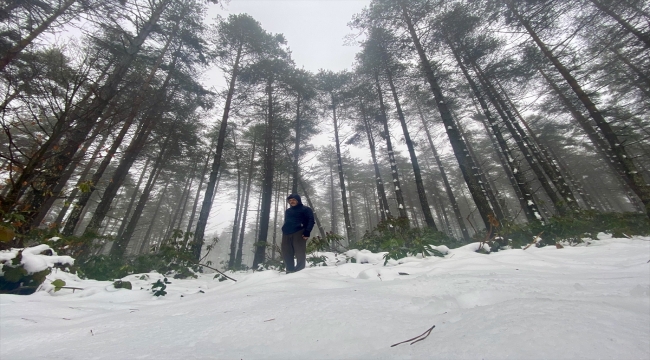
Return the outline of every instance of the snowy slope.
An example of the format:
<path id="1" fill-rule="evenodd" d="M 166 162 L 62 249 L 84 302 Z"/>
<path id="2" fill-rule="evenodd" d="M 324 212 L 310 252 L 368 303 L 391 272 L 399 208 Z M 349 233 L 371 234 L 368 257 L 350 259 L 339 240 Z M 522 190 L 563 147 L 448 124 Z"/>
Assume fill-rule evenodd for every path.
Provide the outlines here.
<path id="1" fill-rule="evenodd" d="M 380 254 L 349 252 L 365 262 L 338 264 L 330 253 L 331 266 L 310 268 L 298 273 L 286 275 L 271 271 L 228 274 L 240 281 L 219 282 L 209 274 L 195 280 L 171 280 L 166 297 L 156 298 L 148 288 L 161 276 L 153 273 L 144 281 L 135 275 L 124 278 L 134 283 L 134 290 L 114 289 L 110 282 L 74 280 L 74 276 L 60 272 L 50 275 L 85 290 L 62 290 L 56 293 L 39 292 L 31 296 L 0 295 L 0 359 L 470 359 L 650 359 L 650 238 L 635 237 L 631 239 L 605 239 L 591 242 L 588 246 L 557 248 L 552 247 L 502 251 L 488 255 L 474 253 L 471 245 L 451 251 L 445 258 L 410 259 L 384 267 Z M 435 324 L 430 336 L 414 344 L 391 345 L 420 335 Z"/>

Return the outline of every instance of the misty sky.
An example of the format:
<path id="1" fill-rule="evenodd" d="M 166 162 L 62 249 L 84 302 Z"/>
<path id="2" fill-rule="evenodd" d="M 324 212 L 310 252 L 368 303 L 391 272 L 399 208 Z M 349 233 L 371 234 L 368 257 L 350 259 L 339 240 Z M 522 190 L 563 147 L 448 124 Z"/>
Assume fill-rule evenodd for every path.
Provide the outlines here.
<path id="1" fill-rule="evenodd" d="M 347 24 L 355 13 L 359 13 L 363 8 L 369 4 L 371 0 L 231 0 L 221 11 L 216 5 L 211 8 L 208 18 L 213 18 L 218 14 L 225 16 L 229 14 L 247 13 L 260 22 L 263 28 L 270 32 L 284 34 L 297 67 L 316 72 L 321 68 L 336 71 L 351 68 L 355 54 L 359 48 L 355 46 L 344 46 L 344 37 L 352 32 Z"/>

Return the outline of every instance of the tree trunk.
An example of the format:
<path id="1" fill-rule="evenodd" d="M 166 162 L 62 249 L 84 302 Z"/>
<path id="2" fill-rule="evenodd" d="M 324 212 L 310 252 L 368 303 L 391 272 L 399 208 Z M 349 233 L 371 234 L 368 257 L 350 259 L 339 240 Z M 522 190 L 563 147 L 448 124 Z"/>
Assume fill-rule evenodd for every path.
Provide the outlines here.
<path id="1" fill-rule="evenodd" d="M 388 203 L 383 182 L 381 177 L 381 173 L 378 164 L 376 156 L 376 151 L 374 137 L 372 133 L 372 129 L 369 122 L 366 111 L 365 106 L 361 100 L 360 103 L 360 107 L 364 126 L 368 140 L 375 176 L 375 182 L 376 184 L 378 197 L 380 202 L 381 214 L 381 220 L 383 221 L 392 217 Z"/>
<path id="2" fill-rule="evenodd" d="M 431 212 L 421 176 L 421 172 L 413 144 L 407 126 L 406 122 L 399 99 L 396 88 L 394 84 L 392 72 L 388 69 L 386 69 L 388 80 L 396 107 L 397 112 L 403 132 L 404 137 L 409 153 L 415 179 L 415 182 L 420 203 L 422 212 L 427 226 L 428 227 L 436 231 L 438 230 L 433 218 Z"/>
<path id="3" fill-rule="evenodd" d="M 408 219 L 403 194 L 402 187 L 400 183 L 398 171 L 394 155 L 390 133 L 388 125 L 388 119 L 383 97 L 383 92 L 380 85 L 378 72 L 375 71 L 374 78 L 375 76 L 375 84 L 377 89 L 378 99 L 380 107 L 380 113 L 381 121 L 384 127 L 384 134 L 387 146 L 391 171 L 396 198 L 398 205 L 398 212 L 400 218 Z"/>
<path id="4" fill-rule="evenodd" d="M 233 96 L 235 90 L 236 80 L 239 73 L 239 65 L 242 53 L 243 43 L 240 43 L 236 56 L 232 72 L 220 127 L 219 135 L 217 141 L 217 145 L 208 183 L 205 193 L 204 198 L 196 228 L 194 235 L 194 239 L 192 247 L 193 256 L 198 261 L 200 258 L 200 253 L 203 245 L 205 229 L 207 225 L 207 221 L 212 207 L 212 200 L 215 189 L 216 180 L 218 175 L 227 131 L 227 124 Z"/>
<path id="5" fill-rule="evenodd" d="M 265 134 L 264 153 L 264 169 L 263 180 L 261 190 L 261 196 L 259 231 L 257 238 L 257 244 L 253 261 L 253 269 L 257 269 L 257 267 L 265 262 L 266 254 L 266 248 L 269 226 L 275 166 L 274 138 L 275 122 L 275 117 L 273 105 L 273 79 L 268 79 L 266 88 L 267 96 L 267 106 L 268 114 Z"/>
<path id="6" fill-rule="evenodd" d="M 645 44 L 645 48 L 650 48 L 650 36 L 635 28 L 629 23 L 602 3 L 596 0 L 590 0 L 594 5 L 598 9 L 611 17 L 629 33 L 633 34 L 637 39 Z"/>
<path id="7" fill-rule="evenodd" d="M 63 207 L 60 211 L 59 214 L 54 223 L 60 226 L 72 202 L 76 197 L 79 191 L 79 187 L 85 180 L 92 169 L 97 158 L 104 145 L 108 138 L 105 134 L 102 139 L 97 146 L 88 162 L 79 176 L 77 183 L 65 202 Z"/>
<path id="8" fill-rule="evenodd" d="M 301 124 L 300 113 L 301 97 L 299 94 L 297 97 L 296 114 L 295 131 L 296 133 L 294 147 L 293 172 L 292 187 L 291 193 L 295 194 L 298 192 L 299 172 L 300 143 L 301 139 Z"/>
<path id="9" fill-rule="evenodd" d="M 162 204 L 166 197 L 165 197 L 168 187 L 172 180 L 166 182 L 165 186 L 160 196 L 151 220 L 147 229 L 147 231 L 142 241 L 138 254 L 143 254 L 146 249 L 146 247 L 150 242 L 151 234 L 154 227 Z M 159 244 L 162 245 L 163 238 Z"/>
<path id="10" fill-rule="evenodd" d="M 628 154 L 624 144 L 617 138 L 616 134 L 591 99 L 584 91 L 576 80 L 569 71 L 553 54 L 541 40 L 531 26 L 516 10 L 510 1 L 508 4 L 513 13 L 524 27 L 547 58 L 564 78 L 588 111 L 590 115 L 604 136 L 615 155 L 618 161 L 624 169 L 627 183 L 642 201 L 645 206 L 646 213 L 650 218 L 650 188 L 638 170 L 632 159 Z"/>
<path id="11" fill-rule="evenodd" d="M 334 175 L 333 177 L 334 168 L 333 163 L 331 157 L 331 153 L 328 164 L 330 169 L 330 196 L 331 202 L 330 200 L 331 205 L 330 212 L 331 210 L 330 227 L 330 231 L 335 234 L 338 234 L 338 225 L 337 216 L 336 203 L 334 195 L 335 194 L 334 185 Z"/>
<path id="12" fill-rule="evenodd" d="M 25 38 L 21 40 L 13 47 L 6 52 L 0 60 L 0 72 L 28 46 L 42 33 L 50 27 L 53 22 L 54 22 L 70 8 L 77 0 L 67 0 L 59 6 L 56 10 Z"/>
<path id="13" fill-rule="evenodd" d="M 60 179 L 61 170 L 70 163 L 77 152 L 111 100 L 120 92 L 119 86 L 144 42 L 155 27 L 162 13 L 171 0 L 164 0 L 154 10 L 136 37 L 129 43 L 129 47 L 103 86 L 96 92 L 96 96 L 88 106 L 79 106 L 71 113 L 70 122 L 77 124 L 67 132 L 66 142 L 61 146 L 61 150 L 47 162 L 45 170 L 42 174 L 44 187 L 40 190 L 44 195 L 44 200 L 53 195 L 51 191 Z"/>
<path id="14" fill-rule="evenodd" d="M 148 156 L 147 159 L 140 174 L 138 181 L 134 189 L 130 199 L 129 204 L 125 212 L 122 220 L 116 237 L 122 237 L 129 218 L 139 192 L 139 190 L 145 175 L 150 161 Z"/>
<path id="15" fill-rule="evenodd" d="M 186 234 L 192 233 L 191 232 L 194 221 L 195 216 L 200 197 L 201 192 L 206 173 L 207 173 L 208 166 L 211 153 L 213 153 L 209 150 L 202 170 L 199 184 L 197 190 L 196 195 L 193 202 L 193 206 L 186 230 Z M 188 239 L 189 241 L 189 235 L 187 235 Z"/>
<path id="16" fill-rule="evenodd" d="M 449 201 L 454 213 L 454 215 L 458 223 L 464 240 L 469 243 L 471 239 L 458 205 L 458 203 L 453 192 L 445 169 L 432 140 L 428 124 L 425 119 L 419 103 L 416 102 L 417 109 L 425 131 L 430 148 L 434 156 L 434 158 L 439 169 L 445 190 Z"/>
<path id="17" fill-rule="evenodd" d="M 434 97 L 453 150 L 458 162 L 465 181 L 486 229 L 490 227 L 490 217 L 494 216 L 488 200 L 479 181 L 480 177 L 473 171 L 476 167 L 468 153 L 466 145 L 462 139 L 449 110 L 447 103 L 429 60 L 421 44 L 406 8 L 403 0 L 399 0 L 403 15 L 405 21 L 412 40 L 417 50 L 420 60 L 422 66 Z"/>
<path id="18" fill-rule="evenodd" d="M 339 178 L 339 183 L 341 191 L 341 195 L 347 239 L 355 243 L 356 239 L 350 217 L 344 175 L 343 170 L 339 136 L 338 122 L 336 110 L 337 108 L 337 104 L 333 94 L 331 94 L 331 99 L 333 120 L 335 139 L 335 143 L 337 159 L 337 167 Z"/>
<path id="19" fill-rule="evenodd" d="M 150 194 L 162 170 L 167 154 L 166 148 L 168 144 L 167 140 L 161 148 L 146 186 L 141 195 L 131 218 L 122 236 L 116 238 L 110 252 L 110 255 L 119 258 L 124 256 L 127 246 L 133 234 L 147 202 L 149 200 Z"/>
<path id="20" fill-rule="evenodd" d="M 538 67 L 537 69 L 560 99 L 565 108 L 569 111 L 574 119 L 581 127 L 586 134 L 592 144 L 603 160 L 607 165 L 617 176 L 615 176 L 626 193 L 631 202 L 640 212 L 644 211 L 643 205 L 626 180 L 625 170 L 620 162 L 616 161 L 616 157 L 611 150 L 607 142 L 601 137 L 596 129 L 592 126 L 590 122 L 574 105 L 571 101 L 564 93 L 557 84 L 548 74 Z"/>
<path id="21" fill-rule="evenodd" d="M 519 201 L 528 221 L 533 222 L 539 221 L 541 217 L 540 211 L 533 197 L 533 192 L 528 183 L 524 174 L 519 167 L 504 137 L 498 124 L 492 114 L 484 97 L 476 83 L 470 75 L 457 50 L 450 44 L 448 44 L 452 50 L 458 65 L 465 77 L 480 105 L 492 131 L 491 133 L 497 140 L 501 152 L 506 158 L 501 161 L 503 167 L 507 167 L 506 174 L 511 176 L 511 184 L 517 188 L 516 192 L 519 196 Z"/>

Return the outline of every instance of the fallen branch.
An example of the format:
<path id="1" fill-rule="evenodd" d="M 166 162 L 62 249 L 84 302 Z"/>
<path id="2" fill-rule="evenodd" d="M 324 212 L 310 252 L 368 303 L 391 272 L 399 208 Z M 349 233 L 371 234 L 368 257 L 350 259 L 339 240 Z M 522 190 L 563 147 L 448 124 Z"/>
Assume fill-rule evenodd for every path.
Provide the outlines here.
<path id="1" fill-rule="evenodd" d="M 425 339 L 429 336 L 431 332 L 435 327 L 435 325 L 433 325 L 433 326 L 423 333 L 422 334 L 410 339 L 391 345 L 391 347 L 394 347 L 401 344 L 408 342 L 413 341 L 410 345 L 412 345 L 415 343 Z"/>
<path id="2" fill-rule="evenodd" d="M 205 267 L 213 270 L 216 271 L 228 279 L 232 280 L 233 281 L 237 282 L 238 281 L 228 276 L 221 271 L 215 268 L 211 267 L 207 265 L 201 264 L 198 265 L 203 266 Z"/>
<path id="3" fill-rule="evenodd" d="M 523 250 L 525 250 L 529 248 L 531 246 L 537 243 L 537 241 L 544 232 L 543 230 L 542 232 L 537 235 L 531 243 L 526 246 Z"/>

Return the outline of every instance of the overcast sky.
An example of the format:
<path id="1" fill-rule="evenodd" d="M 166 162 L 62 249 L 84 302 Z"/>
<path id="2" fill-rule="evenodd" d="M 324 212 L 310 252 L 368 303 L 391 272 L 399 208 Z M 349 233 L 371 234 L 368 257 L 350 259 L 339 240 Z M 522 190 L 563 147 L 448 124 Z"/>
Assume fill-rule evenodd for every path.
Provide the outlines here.
<path id="1" fill-rule="evenodd" d="M 209 20 L 217 15 L 227 16 L 229 14 L 247 13 L 260 22 L 263 28 L 270 32 L 284 34 L 297 67 L 316 72 L 321 68 L 336 71 L 351 67 L 355 54 L 359 49 L 355 46 L 344 46 L 344 37 L 352 32 L 347 24 L 355 13 L 359 13 L 371 0 L 231 0 L 229 4 L 224 5 L 224 11 L 217 6 L 212 6 L 208 16 Z"/>

